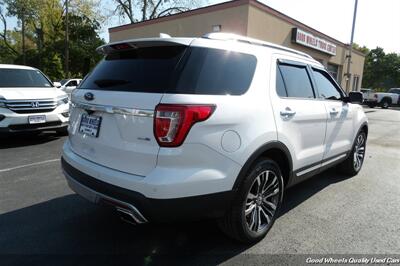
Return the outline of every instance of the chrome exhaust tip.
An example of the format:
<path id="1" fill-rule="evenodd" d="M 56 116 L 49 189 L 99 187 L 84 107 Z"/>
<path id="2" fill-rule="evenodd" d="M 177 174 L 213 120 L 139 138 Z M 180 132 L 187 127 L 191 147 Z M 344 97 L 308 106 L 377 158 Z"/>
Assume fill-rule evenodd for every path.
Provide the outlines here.
<path id="1" fill-rule="evenodd" d="M 139 224 L 138 219 L 134 216 L 132 212 L 128 210 L 120 208 L 117 207 L 116 210 L 117 211 L 119 215 L 121 220 L 128 223 L 135 225 Z"/>
<path id="2" fill-rule="evenodd" d="M 102 202 L 115 208 L 121 219 L 122 220 L 124 221 L 135 225 L 140 224 L 146 223 L 148 222 L 146 218 L 141 214 L 137 208 L 130 204 L 107 197 L 103 197 L 101 200 Z"/>

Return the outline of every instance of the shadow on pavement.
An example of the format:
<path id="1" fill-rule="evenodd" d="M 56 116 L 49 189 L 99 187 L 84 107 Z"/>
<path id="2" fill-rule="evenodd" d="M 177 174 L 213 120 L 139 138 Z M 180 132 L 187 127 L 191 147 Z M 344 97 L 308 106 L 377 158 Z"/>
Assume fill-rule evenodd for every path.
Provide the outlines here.
<path id="1" fill-rule="evenodd" d="M 166 224 L 152 224 L 135 226 L 122 222 L 112 210 L 99 207 L 88 202 L 74 194 L 72 194 L 0 215 L 0 259 L 7 264 L 54 265 L 73 265 L 85 261 L 84 265 L 113 264 L 121 264 L 128 261 L 128 265 L 138 265 L 173 264 L 212 265 L 221 263 L 234 257 L 251 247 L 250 245 L 243 245 L 233 241 L 225 236 L 218 228 L 214 221 L 206 221 Z M 285 199 L 281 215 L 291 210 L 316 193 L 333 183 L 345 180 L 331 171 L 320 175 L 288 190 Z"/>
<path id="2" fill-rule="evenodd" d="M 337 173 L 333 167 L 305 181 L 286 190 L 281 211 L 280 212 L 280 216 L 293 209 L 312 196 L 330 185 L 343 181 L 347 180 L 348 178 L 344 176 Z"/>
<path id="3" fill-rule="evenodd" d="M 54 132 L 52 132 L 48 131 L 50 132 L 45 132 L 39 133 L 41 132 L 21 133 L 10 134 L 4 135 L 0 135 L 0 149 L 4 149 L 20 147 L 30 146 L 43 144 L 49 142 L 60 139 L 61 136 L 58 135 Z"/>

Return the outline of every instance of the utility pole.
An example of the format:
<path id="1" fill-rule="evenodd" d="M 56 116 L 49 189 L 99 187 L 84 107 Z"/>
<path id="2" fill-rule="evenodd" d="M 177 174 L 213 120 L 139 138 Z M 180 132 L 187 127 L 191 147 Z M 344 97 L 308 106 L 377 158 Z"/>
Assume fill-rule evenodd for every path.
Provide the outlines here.
<path id="1" fill-rule="evenodd" d="M 68 14 L 69 10 L 68 9 L 68 0 L 65 1 L 66 9 L 65 28 L 65 70 L 66 78 L 69 78 L 69 29 Z"/>
<path id="2" fill-rule="evenodd" d="M 350 69 L 351 71 L 351 62 L 352 56 L 353 42 L 354 34 L 356 19 L 357 12 L 358 0 L 355 0 L 354 12 L 353 17 L 352 29 L 351 34 L 351 39 L 349 49 L 349 54 L 347 55 L 348 63 L 346 77 L 346 92 L 349 92 L 350 90 L 351 74 Z"/>

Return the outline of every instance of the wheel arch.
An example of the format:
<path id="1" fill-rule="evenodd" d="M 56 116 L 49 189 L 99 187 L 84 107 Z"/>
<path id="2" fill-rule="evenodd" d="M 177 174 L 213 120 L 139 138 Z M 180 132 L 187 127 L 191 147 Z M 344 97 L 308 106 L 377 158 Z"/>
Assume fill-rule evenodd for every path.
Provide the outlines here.
<path id="1" fill-rule="evenodd" d="M 266 143 L 260 147 L 251 155 L 243 166 L 233 186 L 233 190 L 238 189 L 240 185 L 246 176 L 246 175 L 256 161 L 258 159 L 264 157 L 274 160 L 279 166 L 283 176 L 284 180 L 284 184 L 285 186 L 290 183 L 290 179 L 292 175 L 293 167 L 293 163 L 291 155 L 288 148 L 282 142 L 276 141 Z"/>
<path id="2" fill-rule="evenodd" d="M 382 98 L 381 103 L 385 102 L 385 101 L 389 103 L 390 105 L 392 102 L 392 98 L 387 96 L 386 96 Z"/>
<path id="3" fill-rule="evenodd" d="M 360 126 L 360 128 L 357 133 L 357 136 L 359 132 L 364 131 L 368 137 L 368 124 L 369 123 L 365 122 Z"/>

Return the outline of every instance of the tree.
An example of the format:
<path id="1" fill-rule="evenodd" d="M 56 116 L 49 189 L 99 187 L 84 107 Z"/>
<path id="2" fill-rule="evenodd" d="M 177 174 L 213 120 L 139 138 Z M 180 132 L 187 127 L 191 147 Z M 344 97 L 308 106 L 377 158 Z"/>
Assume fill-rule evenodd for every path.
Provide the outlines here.
<path id="1" fill-rule="evenodd" d="M 364 68 L 364 72 L 362 86 L 368 88 L 380 88 L 386 90 L 393 87 L 400 87 L 400 54 L 392 53 L 386 54 L 382 48 L 378 47 L 377 48 L 370 50 L 366 56 L 365 61 Z"/>
<path id="2" fill-rule="evenodd" d="M 10 32 L 7 27 L 7 20 L 6 15 L 3 8 L 4 4 L 3 2 L 0 2 L 0 19 L 3 25 L 3 32 L 0 33 L 0 39 L 1 37 L 0 46 L 0 52 L 3 56 L 7 56 L 8 55 L 8 59 L 12 56 L 8 54 L 6 53 L 11 53 L 15 56 L 19 56 L 19 52 L 15 49 L 11 43 L 10 38 Z M 10 60 L 6 60 L 7 62 Z"/>
<path id="3" fill-rule="evenodd" d="M 130 23 L 135 23 L 147 20 L 178 13 L 189 10 L 198 7 L 205 1 L 201 0 L 142 0 L 138 1 L 130 0 L 113 0 L 118 5 L 113 12 L 120 16 L 128 19 Z"/>
<path id="4" fill-rule="evenodd" d="M 64 78 L 63 63 L 65 60 L 65 45 L 64 41 L 65 31 L 65 0 L 0 0 L 0 23 L 3 22 L 4 29 L 0 34 L 0 62 L 26 64 L 41 69 L 53 79 L 59 79 Z M 93 66 L 102 58 L 96 53 L 95 48 L 105 43 L 98 34 L 102 20 L 102 15 L 97 11 L 98 7 L 93 7 L 101 0 L 69 0 L 71 4 L 71 8 L 69 17 L 70 21 L 71 36 L 70 40 L 71 52 L 71 65 L 70 72 L 77 77 L 81 77 L 88 73 Z M 6 15 L 20 19 L 23 15 L 25 22 L 26 28 L 22 38 L 21 31 L 17 28 L 11 30 L 6 27 Z M 26 52 L 22 54 L 22 40 L 26 39 Z"/>
<path id="5" fill-rule="evenodd" d="M 361 47 L 361 46 L 356 43 L 353 43 L 353 49 L 357 50 L 357 51 L 361 52 L 366 55 L 367 54 L 369 53 L 369 50 L 365 45 Z"/>

